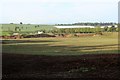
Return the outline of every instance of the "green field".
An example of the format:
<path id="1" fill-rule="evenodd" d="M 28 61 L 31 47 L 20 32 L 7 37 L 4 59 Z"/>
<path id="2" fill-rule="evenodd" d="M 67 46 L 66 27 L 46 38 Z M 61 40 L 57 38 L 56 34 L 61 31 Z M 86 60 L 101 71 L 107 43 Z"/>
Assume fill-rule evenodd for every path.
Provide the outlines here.
<path id="1" fill-rule="evenodd" d="M 0 35 L 4 35 L 2 36 L 6 35 L 6 36 L 10 35 L 15 32 L 24 33 L 33 33 L 37 31 L 43 30 L 47 31 L 52 30 L 55 28 L 54 25 L 46 25 L 32 24 L 0 24 L 0 32 L 2 32 Z"/>
<path id="2" fill-rule="evenodd" d="M 96 54 L 103 53 L 101 54 L 108 53 L 118 53 L 118 33 L 116 32 L 112 32 L 114 33 L 103 33 L 103 35 L 101 36 L 84 37 L 68 38 L 29 38 L 28 40 L 28 38 L 16 40 L 3 40 L 3 46 L 2 44 L 3 48 L 2 50 L 4 55 L 4 53 L 9 53 L 24 54 L 41 55 L 73 55 L 90 54 Z"/>

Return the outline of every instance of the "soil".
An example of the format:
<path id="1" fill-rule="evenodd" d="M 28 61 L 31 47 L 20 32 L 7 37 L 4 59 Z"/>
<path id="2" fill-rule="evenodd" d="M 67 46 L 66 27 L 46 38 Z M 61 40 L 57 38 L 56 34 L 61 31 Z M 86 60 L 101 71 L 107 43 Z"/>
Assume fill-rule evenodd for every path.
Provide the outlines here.
<path id="1" fill-rule="evenodd" d="M 79 78 L 97 79 L 95 80 L 102 79 L 108 79 L 106 80 L 115 79 L 120 79 L 119 72 L 120 74 L 119 66 L 120 68 L 120 59 L 119 61 L 120 54 L 88 54 L 84 55 L 70 56 L 45 56 L 31 55 L 15 54 L 11 54 L 3 53 L 3 58 L 2 56 L 3 61 L 1 62 L 3 62 L 2 67 L 3 65 L 2 71 L 3 69 L 2 75 L 3 79 L 10 79 L 15 78 L 19 79 L 30 78 L 32 79 L 37 78 Z"/>

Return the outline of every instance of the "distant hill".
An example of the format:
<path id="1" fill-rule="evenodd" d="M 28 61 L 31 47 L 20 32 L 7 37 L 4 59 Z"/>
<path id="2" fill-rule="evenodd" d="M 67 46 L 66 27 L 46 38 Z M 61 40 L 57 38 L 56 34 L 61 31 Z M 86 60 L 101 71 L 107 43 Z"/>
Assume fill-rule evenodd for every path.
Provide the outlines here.
<path id="1" fill-rule="evenodd" d="M 9 31 L 16 32 L 14 31 L 27 32 L 31 32 L 43 30 L 47 31 L 51 30 L 55 28 L 54 25 L 45 25 L 31 24 L 1 24 L 0 29 L 0 30 L 5 31 Z"/>

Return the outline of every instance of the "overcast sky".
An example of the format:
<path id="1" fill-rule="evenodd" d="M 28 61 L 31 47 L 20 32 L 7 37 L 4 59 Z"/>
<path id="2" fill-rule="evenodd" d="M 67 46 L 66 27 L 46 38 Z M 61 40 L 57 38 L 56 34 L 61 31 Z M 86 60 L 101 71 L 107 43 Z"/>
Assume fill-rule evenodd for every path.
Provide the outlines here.
<path id="1" fill-rule="evenodd" d="M 22 22 L 28 24 L 26 23 L 37 24 L 49 24 L 66 23 L 85 22 L 117 22 L 118 20 L 118 1 L 120 0 L 0 0 L 0 23 L 17 23 Z"/>

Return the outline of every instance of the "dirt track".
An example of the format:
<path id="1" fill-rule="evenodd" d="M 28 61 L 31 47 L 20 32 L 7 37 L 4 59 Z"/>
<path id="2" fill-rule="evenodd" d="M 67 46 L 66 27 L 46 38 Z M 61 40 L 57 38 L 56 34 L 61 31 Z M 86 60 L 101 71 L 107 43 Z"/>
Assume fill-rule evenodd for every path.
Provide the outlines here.
<path id="1" fill-rule="evenodd" d="M 112 79 L 118 78 L 120 79 L 119 75 L 120 71 L 119 72 L 120 63 L 120 59 L 119 61 L 120 55 L 120 54 L 107 54 L 101 55 L 103 54 L 93 55 L 88 55 L 70 56 L 41 56 L 29 55 L 25 55 L 19 54 L 21 55 L 15 54 L 7 54 L 3 53 L 3 79 L 8 78 L 97 78 L 95 79 L 101 78 L 105 78 L 109 80 Z"/>

